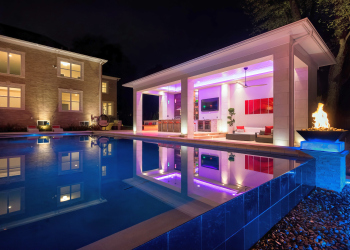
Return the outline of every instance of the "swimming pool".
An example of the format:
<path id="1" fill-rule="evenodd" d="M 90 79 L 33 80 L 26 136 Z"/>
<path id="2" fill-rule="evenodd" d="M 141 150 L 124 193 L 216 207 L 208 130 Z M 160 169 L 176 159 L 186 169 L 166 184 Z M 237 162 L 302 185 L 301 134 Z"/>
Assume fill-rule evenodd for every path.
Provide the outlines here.
<path id="1" fill-rule="evenodd" d="M 139 246 L 180 226 L 193 221 L 200 216 L 233 200 L 242 200 L 244 226 L 258 216 L 261 212 L 269 209 L 289 194 L 297 190 L 302 185 L 301 174 L 304 161 L 221 149 L 192 147 L 188 145 L 170 144 L 155 142 L 108 137 L 84 136 L 54 136 L 26 137 L 0 140 L 0 249 L 75 249 L 90 245 L 91 249 L 101 246 L 118 246 L 118 249 L 129 249 Z M 225 227 L 224 237 L 201 232 L 201 241 L 212 240 L 209 244 L 200 243 L 200 249 L 211 249 L 216 247 L 227 238 L 227 231 L 232 230 Z M 255 189 L 268 186 L 268 202 L 261 192 L 255 195 Z M 303 193 L 298 191 L 301 197 L 311 190 L 312 184 Z M 209 222 L 208 227 L 217 232 Z M 293 205 L 297 201 L 294 194 Z M 237 217 L 237 225 L 242 224 Z"/>

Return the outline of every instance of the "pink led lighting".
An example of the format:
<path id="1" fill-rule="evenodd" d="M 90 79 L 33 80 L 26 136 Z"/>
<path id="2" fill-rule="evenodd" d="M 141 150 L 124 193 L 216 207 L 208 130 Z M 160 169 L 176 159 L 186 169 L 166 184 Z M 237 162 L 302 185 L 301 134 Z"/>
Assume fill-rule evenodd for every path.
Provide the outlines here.
<path id="1" fill-rule="evenodd" d="M 236 195 L 237 193 L 237 191 L 224 187 L 217 185 L 201 180 L 194 178 L 194 183 L 198 184 L 214 189 L 222 191 L 228 193 L 232 195 Z M 155 179 L 160 180 L 162 180 L 176 177 L 181 179 L 181 175 L 176 173 L 172 174 L 170 174 L 158 177 L 155 177 Z"/>
<path id="2" fill-rule="evenodd" d="M 243 68 L 238 68 L 219 73 L 195 79 L 189 79 L 194 82 L 194 88 L 197 88 L 209 85 L 218 84 L 229 82 L 237 80 L 244 79 L 245 73 Z M 258 63 L 249 65 L 247 65 L 249 68 L 247 72 L 247 77 L 249 77 L 273 73 L 273 61 L 271 60 Z M 173 85 L 160 87 L 158 89 L 170 92 L 181 92 L 181 82 Z"/>

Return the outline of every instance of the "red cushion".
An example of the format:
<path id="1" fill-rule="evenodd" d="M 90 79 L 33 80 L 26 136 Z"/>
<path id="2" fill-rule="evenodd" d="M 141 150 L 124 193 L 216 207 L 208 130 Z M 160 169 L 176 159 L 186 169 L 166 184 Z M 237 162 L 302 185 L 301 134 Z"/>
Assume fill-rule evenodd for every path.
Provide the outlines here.
<path id="1" fill-rule="evenodd" d="M 265 135 L 271 135 L 271 131 L 273 128 L 273 126 L 265 126 Z"/>
<path id="2" fill-rule="evenodd" d="M 54 125 L 51 127 L 56 128 L 60 128 L 60 126 L 58 125 Z"/>
<path id="3" fill-rule="evenodd" d="M 28 128 L 32 129 L 33 128 L 38 128 L 35 126 L 28 126 Z"/>
<path id="4" fill-rule="evenodd" d="M 244 126 L 236 126 L 237 129 L 244 129 Z"/>

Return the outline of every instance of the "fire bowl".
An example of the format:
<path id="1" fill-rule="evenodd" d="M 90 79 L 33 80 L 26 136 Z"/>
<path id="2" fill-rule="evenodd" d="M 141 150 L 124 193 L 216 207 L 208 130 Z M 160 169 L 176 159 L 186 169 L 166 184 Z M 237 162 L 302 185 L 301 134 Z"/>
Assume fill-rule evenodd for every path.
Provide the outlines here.
<path id="1" fill-rule="evenodd" d="M 341 140 L 345 137 L 348 131 L 307 131 L 297 130 L 298 133 L 307 141 L 325 141 L 336 142 L 338 139 L 339 141 Z"/>

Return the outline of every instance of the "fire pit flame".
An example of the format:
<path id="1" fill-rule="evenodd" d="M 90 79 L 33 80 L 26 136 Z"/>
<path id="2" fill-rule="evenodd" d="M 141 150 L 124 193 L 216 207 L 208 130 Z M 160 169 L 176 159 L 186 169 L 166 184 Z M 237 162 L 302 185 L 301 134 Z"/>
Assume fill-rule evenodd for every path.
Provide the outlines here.
<path id="1" fill-rule="evenodd" d="M 324 104 L 320 103 L 318 103 L 318 107 L 316 111 L 317 112 L 312 113 L 312 116 L 314 120 L 312 128 L 304 129 L 300 130 L 303 131 L 345 131 L 344 129 L 340 129 L 334 128 L 330 126 L 329 121 L 327 117 L 327 114 L 323 109 Z"/>
<path id="2" fill-rule="evenodd" d="M 329 120 L 328 122 L 327 114 L 323 109 L 324 104 L 320 103 L 318 103 L 318 106 L 317 111 L 312 114 L 313 119 L 314 117 L 314 122 L 313 127 L 317 129 L 329 129 L 330 127 Z"/>

